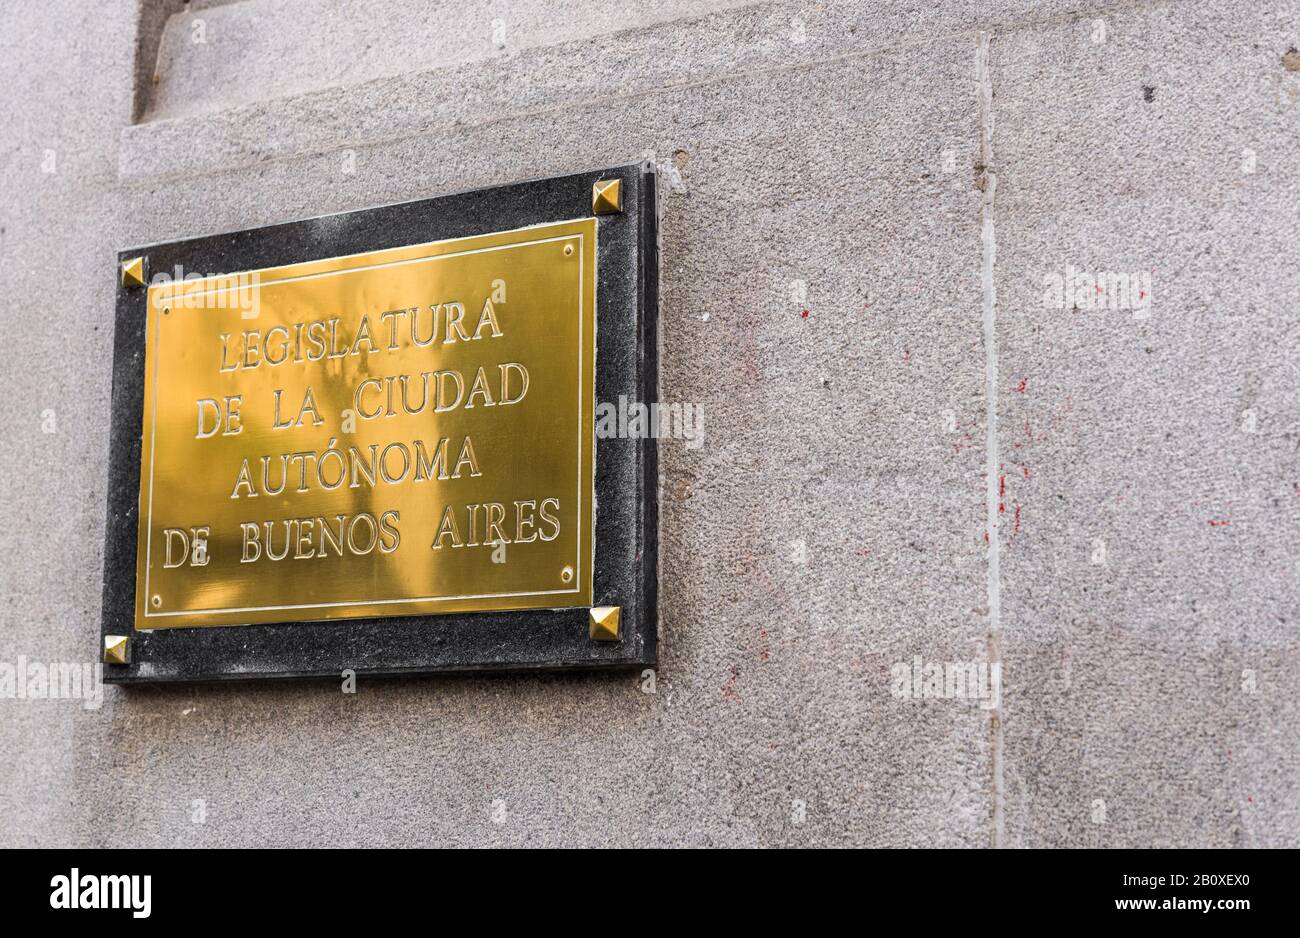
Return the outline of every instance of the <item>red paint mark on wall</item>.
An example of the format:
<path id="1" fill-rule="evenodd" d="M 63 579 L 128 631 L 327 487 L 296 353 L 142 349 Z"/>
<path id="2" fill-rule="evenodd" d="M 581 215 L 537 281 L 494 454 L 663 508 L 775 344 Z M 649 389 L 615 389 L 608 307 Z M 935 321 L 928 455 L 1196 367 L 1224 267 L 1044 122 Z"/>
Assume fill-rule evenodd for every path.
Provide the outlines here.
<path id="1" fill-rule="evenodd" d="M 1024 394 L 1026 392 L 1027 382 L 1027 377 L 1022 377 L 1016 389 L 1018 393 Z"/>
<path id="2" fill-rule="evenodd" d="M 1014 519 L 1013 536 L 1019 533 L 1020 527 L 1021 507 L 1018 502 L 1015 506 Z"/>
<path id="3" fill-rule="evenodd" d="M 741 699 L 736 686 L 738 678 L 739 668 L 733 665 L 730 675 L 728 679 L 721 689 L 721 694 L 724 699 L 735 701 L 739 701 Z"/>
<path id="4" fill-rule="evenodd" d="M 1231 520 L 1223 519 L 1221 520 L 1209 520 L 1208 524 L 1212 527 L 1218 527 L 1227 526 L 1231 524 Z"/>
<path id="5" fill-rule="evenodd" d="M 960 454 L 963 449 L 969 448 L 975 444 L 970 431 L 964 431 L 962 435 L 961 441 L 953 444 L 955 453 Z M 1300 489 L 1296 492 L 1300 496 Z"/>

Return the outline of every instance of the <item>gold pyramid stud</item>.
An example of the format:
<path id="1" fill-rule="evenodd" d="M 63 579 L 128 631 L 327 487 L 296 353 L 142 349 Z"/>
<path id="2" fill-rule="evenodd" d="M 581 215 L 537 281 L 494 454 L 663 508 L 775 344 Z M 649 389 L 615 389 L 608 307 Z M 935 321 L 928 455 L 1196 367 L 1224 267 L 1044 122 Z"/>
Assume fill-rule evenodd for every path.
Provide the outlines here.
<path id="1" fill-rule="evenodd" d="M 118 665 L 125 665 L 129 663 L 129 649 L 127 636 L 117 635 L 105 635 L 104 640 L 104 648 L 103 657 L 104 663 Z"/>
<path id="2" fill-rule="evenodd" d="M 121 263 L 121 280 L 122 286 L 128 288 L 144 286 L 144 257 L 136 257 Z"/>
<path id="3" fill-rule="evenodd" d="M 593 198 L 592 207 L 593 213 L 597 215 L 618 213 L 622 212 L 621 187 L 621 180 L 617 179 L 597 181 L 593 186 Z"/>
<path id="4" fill-rule="evenodd" d="M 621 607 L 615 606 L 606 606 L 590 608 L 589 638 L 595 641 L 618 641 L 620 636 L 620 617 Z"/>

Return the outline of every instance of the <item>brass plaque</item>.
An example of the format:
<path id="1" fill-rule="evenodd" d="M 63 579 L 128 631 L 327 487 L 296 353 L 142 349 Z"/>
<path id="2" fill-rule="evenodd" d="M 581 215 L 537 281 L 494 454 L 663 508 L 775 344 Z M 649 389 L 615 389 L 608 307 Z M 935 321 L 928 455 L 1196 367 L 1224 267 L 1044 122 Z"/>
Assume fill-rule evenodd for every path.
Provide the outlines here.
<path id="1" fill-rule="evenodd" d="M 580 607 L 592 605 L 596 220 L 592 218 L 238 273 L 153 284 L 148 288 L 135 613 L 137 630 L 471 611 Z"/>

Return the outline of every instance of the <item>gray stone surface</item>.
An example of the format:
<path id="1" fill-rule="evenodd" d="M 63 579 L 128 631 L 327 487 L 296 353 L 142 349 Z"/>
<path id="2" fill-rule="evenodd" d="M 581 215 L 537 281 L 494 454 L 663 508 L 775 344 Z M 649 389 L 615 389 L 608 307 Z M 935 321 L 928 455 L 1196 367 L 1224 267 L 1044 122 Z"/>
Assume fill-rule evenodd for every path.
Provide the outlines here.
<path id="1" fill-rule="evenodd" d="M 1005 665 L 1007 839 L 1024 844 L 1294 846 L 1300 825 L 1294 782 L 1300 775 L 1300 728 L 1296 700 L 1296 470 L 1300 272 L 1295 235 L 1300 215 L 1300 178 L 1289 139 L 1297 128 L 1300 75 L 1282 64 L 1300 21 L 1300 5 L 1231 6 L 1233 16 L 1214 19 L 1215 6 L 1188 17 L 1179 6 L 1126 9 L 1111 17 L 1105 44 L 1092 43 L 1086 27 L 1068 21 L 995 40 L 992 78 L 999 95 L 994 149 L 998 175 L 1000 438 L 1010 524 L 1001 558 Z M 1129 309 L 1056 309 L 1043 307 L 1043 276 L 1068 264 L 1089 271 L 1149 272 L 1151 303 L 1144 319 Z M 1095 800 L 1105 802 L 1106 824 L 1090 823 Z"/>
<path id="2" fill-rule="evenodd" d="M 329 88 L 349 88 L 422 70 L 452 71 L 465 64 L 574 39 L 586 40 L 655 23 L 705 15 L 713 11 L 747 5 L 755 0 L 660 0 L 653 4 L 604 2 L 600 0 L 514 0 L 484 3 L 479 0 L 369 0 L 365 4 L 338 0 L 296 0 L 292 3 L 231 2 L 186 7 L 164 25 L 153 70 L 155 87 L 145 116 L 149 119 L 187 117 Z"/>
<path id="3" fill-rule="evenodd" d="M 612 4 L 526 2 L 500 50 L 491 41 L 494 4 L 340 4 L 206 3 L 176 16 L 151 46 L 135 34 L 153 21 L 128 0 L 90 6 L 69 1 L 2 12 L 6 137 L 0 145 L 0 298 L 16 358 L 1 373 L 5 528 L 0 566 L 0 660 L 86 661 L 95 653 L 101 577 L 114 252 L 122 246 L 259 225 L 658 155 L 664 175 L 661 397 L 705 404 L 706 445 L 661 447 L 661 663 L 653 695 L 633 676 L 375 680 L 347 697 L 332 683 L 107 691 L 98 711 L 60 700 L 0 700 L 0 845 L 396 844 L 1297 845 L 1300 815 L 1295 548 L 1297 115 L 1300 73 L 1283 64 L 1300 22 L 1298 3 L 1085 2 L 662 4 L 649 17 Z M 892 696 L 891 665 L 924 661 L 1004 661 L 1002 706 Z M 1062 268 L 1151 273 L 1151 312 L 1044 308 L 1043 277 Z M 1006 480 L 995 545 L 985 543 L 988 464 Z M 158 85 L 137 89 L 136 45 L 161 49 Z M 206 18 L 207 45 L 181 42 L 194 17 Z M 981 31 L 987 34 L 987 69 L 976 70 Z M 986 272 L 998 301 L 985 310 Z M 983 234 L 997 246 L 986 271 Z"/>

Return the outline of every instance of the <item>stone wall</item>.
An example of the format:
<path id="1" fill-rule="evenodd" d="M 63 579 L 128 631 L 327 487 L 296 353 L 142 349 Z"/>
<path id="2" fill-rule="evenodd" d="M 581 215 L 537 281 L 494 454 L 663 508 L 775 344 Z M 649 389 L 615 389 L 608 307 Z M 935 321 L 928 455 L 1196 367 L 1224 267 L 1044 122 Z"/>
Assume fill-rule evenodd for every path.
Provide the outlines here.
<path id="1" fill-rule="evenodd" d="M 654 157 L 662 173 L 661 399 L 704 405 L 705 445 L 661 445 L 660 665 L 653 684 L 639 675 L 366 680 L 351 697 L 332 682 L 107 690 L 98 710 L 56 700 L 0 700 L 0 845 L 643 845 L 1300 846 L 1300 642 L 1296 564 L 1300 161 L 1300 2 L 988 0 L 818 2 L 519 0 L 509 2 L 63 0 L 0 10 L 4 129 L 0 144 L 0 292 L 9 361 L 0 371 L 4 527 L 0 539 L 0 661 L 90 661 L 96 653 L 102 570 L 116 250 Z M 914 699 L 901 691 L 920 662 L 1000 666 L 1000 696 Z"/>

